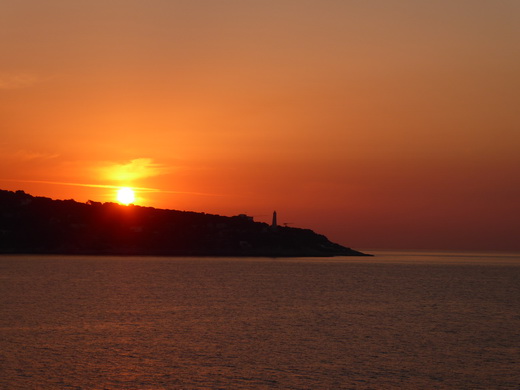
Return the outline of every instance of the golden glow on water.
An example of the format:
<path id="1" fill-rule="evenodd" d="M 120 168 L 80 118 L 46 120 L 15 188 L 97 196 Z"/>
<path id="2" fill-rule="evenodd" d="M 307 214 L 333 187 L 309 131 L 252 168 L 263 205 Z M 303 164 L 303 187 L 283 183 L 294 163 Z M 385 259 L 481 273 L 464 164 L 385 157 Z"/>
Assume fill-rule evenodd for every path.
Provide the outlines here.
<path id="1" fill-rule="evenodd" d="M 520 263 L 497 265 L 492 257 L 471 256 L 476 264 L 460 263 L 439 264 L 441 255 L 423 252 L 416 263 L 408 253 L 408 264 L 400 263 L 395 251 L 390 258 L 382 254 L 379 259 L 389 263 L 375 263 L 377 256 L 360 262 L 306 258 L 247 258 L 80 256 L 0 256 L 0 347 L 3 357 L 0 389 L 64 388 L 69 383 L 79 388 L 136 389 L 182 388 L 197 389 L 220 388 L 246 389 L 257 388 L 280 388 L 432 389 L 436 388 L 517 389 L 520 377 L 517 367 L 520 356 L 518 307 L 520 303 Z"/>

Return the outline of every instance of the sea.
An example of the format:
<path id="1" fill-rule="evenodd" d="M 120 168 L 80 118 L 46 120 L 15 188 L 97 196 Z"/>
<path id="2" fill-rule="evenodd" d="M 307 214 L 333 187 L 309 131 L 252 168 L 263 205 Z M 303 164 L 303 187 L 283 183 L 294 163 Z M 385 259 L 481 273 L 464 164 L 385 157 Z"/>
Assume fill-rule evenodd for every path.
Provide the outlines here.
<path id="1" fill-rule="evenodd" d="M 372 251 L 373 257 L 294 258 L 157 257 L 0 255 L 0 389 L 402 389 L 520 389 L 520 254 Z"/>

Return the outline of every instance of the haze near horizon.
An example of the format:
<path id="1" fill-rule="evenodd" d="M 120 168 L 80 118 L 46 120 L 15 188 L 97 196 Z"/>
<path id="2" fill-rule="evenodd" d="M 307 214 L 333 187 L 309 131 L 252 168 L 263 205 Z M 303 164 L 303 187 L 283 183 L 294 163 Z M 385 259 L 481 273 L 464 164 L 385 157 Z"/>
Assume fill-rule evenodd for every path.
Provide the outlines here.
<path id="1" fill-rule="evenodd" d="M 119 187 L 133 188 L 138 205 L 230 215 L 245 213 L 260 221 L 269 221 L 273 209 L 278 211 L 280 224 L 310 228 L 345 246 L 359 248 L 519 251 L 520 139 L 520 3 L 516 1 L 370 1 L 165 1 L 6 1 L 0 3 L 0 136 L 0 188 L 60 199 L 116 201 Z"/>

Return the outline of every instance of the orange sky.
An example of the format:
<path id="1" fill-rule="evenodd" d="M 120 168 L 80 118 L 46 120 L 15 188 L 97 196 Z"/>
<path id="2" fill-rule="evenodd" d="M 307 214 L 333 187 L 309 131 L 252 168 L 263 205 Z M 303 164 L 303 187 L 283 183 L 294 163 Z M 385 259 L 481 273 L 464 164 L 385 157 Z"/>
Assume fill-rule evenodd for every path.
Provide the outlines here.
<path id="1" fill-rule="evenodd" d="M 266 222 L 277 209 L 280 222 L 315 230 L 344 245 L 359 249 L 394 248 L 407 249 L 520 250 L 520 6 L 519 0 L 360 1 L 257 0 L 150 0 L 28 1 L 8 0 L 0 2 L 0 188 L 60 199 L 115 201 L 116 186 L 141 187 L 136 204 L 230 215 L 246 213 Z"/>

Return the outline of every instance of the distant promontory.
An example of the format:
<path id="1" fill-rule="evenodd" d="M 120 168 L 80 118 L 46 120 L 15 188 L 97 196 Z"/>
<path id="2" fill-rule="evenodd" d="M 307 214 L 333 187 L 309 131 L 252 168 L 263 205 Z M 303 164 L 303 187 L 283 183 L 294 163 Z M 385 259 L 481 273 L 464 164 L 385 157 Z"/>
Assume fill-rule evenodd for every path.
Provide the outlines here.
<path id="1" fill-rule="evenodd" d="M 53 200 L 49 198 L 32 196 L 22 191 L 10 191 L 0 190 L 0 253 L 132 255 L 187 256 L 266 256 L 270 257 L 351 256 L 367 256 L 362 253 L 329 241 L 325 236 L 317 234 L 311 230 L 282 226 L 273 226 L 256 221 L 245 215 L 229 217 L 202 213 L 160 209 L 133 205 L 125 206 L 114 203 L 103 203 L 90 201 L 82 203 L 71 200 Z"/>

